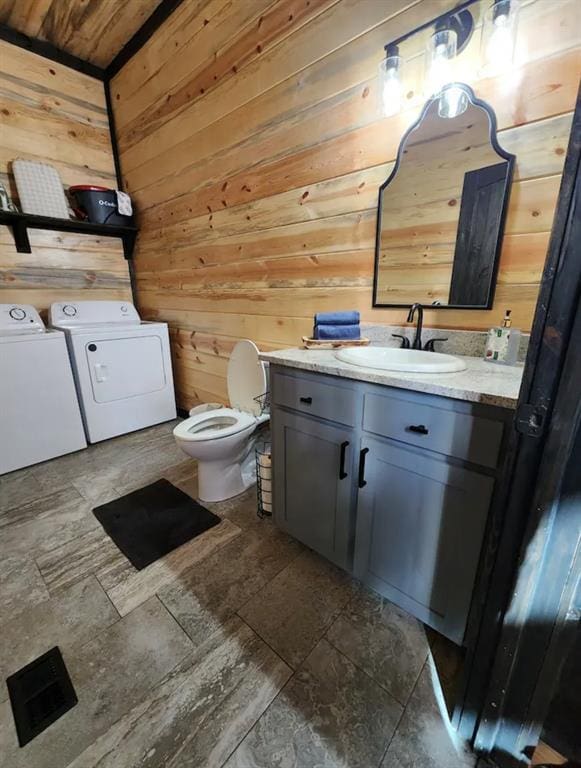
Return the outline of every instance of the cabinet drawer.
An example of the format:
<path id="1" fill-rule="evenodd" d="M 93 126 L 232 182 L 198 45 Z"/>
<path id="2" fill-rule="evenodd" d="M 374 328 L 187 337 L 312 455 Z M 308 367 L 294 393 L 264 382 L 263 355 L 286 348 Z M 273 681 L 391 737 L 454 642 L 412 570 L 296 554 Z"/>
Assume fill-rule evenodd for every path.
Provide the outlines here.
<path id="1" fill-rule="evenodd" d="M 401 398 L 370 393 L 365 395 L 363 425 L 366 431 L 477 464 L 492 468 L 497 466 L 503 433 L 503 423 L 499 421 L 422 403 L 418 403 Z"/>
<path id="2" fill-rule="evenodd" d="M 279 405 L 321 418 L 351 426 L 355 426 L 359 399 L 353 390 L 332 385 L 321 381 L 320 374 L 315 377 L 303 376 L 293 377 L 276 372 L 272 374 L 271 387 L 271 398 L 274 404 Z"/>

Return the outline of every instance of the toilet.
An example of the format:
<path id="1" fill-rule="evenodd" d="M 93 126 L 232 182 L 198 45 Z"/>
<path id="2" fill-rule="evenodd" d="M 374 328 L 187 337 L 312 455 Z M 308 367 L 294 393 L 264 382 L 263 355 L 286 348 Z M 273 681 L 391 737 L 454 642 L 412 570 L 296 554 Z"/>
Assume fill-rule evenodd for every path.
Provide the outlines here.
<path id="1" fill-rule="evenodd" d="M 269 414 L 263 414 L 263 405 L 257 400 L 267 393 L 267 378 L 265 364 L 259 360 L 259 350 L 251 340 L 242 340 L 235 345 L 228 364 L 227 377 L 227 387 L 230 407 L 226 408 L 216 404 L 208 404 L 195 407 L 190 412 L 190 416 L 175 427 L 173 433 L 179 447 L 189 456 L 198 460 L 198 493 L 201 500 L 209 502 L 221 501 L 239 495 L 255 482 L 253 450 L 257 426 L 269 420 Z"/>

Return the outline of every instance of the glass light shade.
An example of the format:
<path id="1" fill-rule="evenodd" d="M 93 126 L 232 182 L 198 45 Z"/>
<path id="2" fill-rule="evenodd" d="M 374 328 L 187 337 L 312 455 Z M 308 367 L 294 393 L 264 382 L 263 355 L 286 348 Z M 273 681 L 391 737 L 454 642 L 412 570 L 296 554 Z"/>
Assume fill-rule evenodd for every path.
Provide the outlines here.
<path id="1" fill-rule="evenodd" d="M 400 111 L 402 98 L 401 63 L 401 57 L 397 55 L 392 56 L 388 56 L 381 62 L 379 80 L 380 84 L 379 91 L 379 106 L 380 114 L 386 117 L 397 114 Z"/>
<path id="2" fill-rule="evenodd" d="M 453 63 L 457 50 L 457 33 L 451 29 L 443 29 L 433 33 L 429 41 L 426 54 L 426 68 L 427 74 L 426 93 L 428 97 L 439 93 L 446 84 L 453 81 Z"/>
<path id="3" fill-rule="evenodd" d="M 510 70 L 513 62 L 516 39 L 516 32 L 518 12 L 518 3 L 514 0 L 498 0 L 489 7 L 484 16 L 481 43 L 482 74 L 489 76 L 505 73 Z"/>
<path id="4" fill-rule="evenodd" d="M 451 86 L 443 89 L 440 95 L 438 105 L 438 113 L 441 118 L 454 118 L 465 112 L 469 104 L 469 100 L 465 91 L 461 88 L 455 86 Z"/>

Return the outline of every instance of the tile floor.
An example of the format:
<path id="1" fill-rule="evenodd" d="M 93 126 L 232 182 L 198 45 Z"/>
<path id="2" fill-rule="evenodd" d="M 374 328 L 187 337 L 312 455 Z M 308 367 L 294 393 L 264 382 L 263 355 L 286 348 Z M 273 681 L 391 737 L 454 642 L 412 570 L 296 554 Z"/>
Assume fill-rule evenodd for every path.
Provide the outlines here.
<path id="1" fill-rule="evenodd" d="M 9 768 L 203 768 L 472 768 L 476 759 L 457 743 L 449 728 L 436 667 L 438 655 L 445 660 L 444 687 L 453 679 L 455 653 L 414 619 L 351 580 L 349 576 L 277 530 L 270 521 L 258 519 L 253 491 L 226 503 L 207 505 L 222 518 L 222 523 L 142 571 L 136 571 L 105 534 L 92 514 L 92 507 L 164 476 L 195 498 L 195 463 L 185 459 L 174 443 L 170 423 L 93 446 L 87 450 L 0 478 L 0 671 L 4 678 L 56 644 L 61 648 L 80 703 L 24 748 L 19 749 L 5 685 L 0 690 L 0 754 Z"/>

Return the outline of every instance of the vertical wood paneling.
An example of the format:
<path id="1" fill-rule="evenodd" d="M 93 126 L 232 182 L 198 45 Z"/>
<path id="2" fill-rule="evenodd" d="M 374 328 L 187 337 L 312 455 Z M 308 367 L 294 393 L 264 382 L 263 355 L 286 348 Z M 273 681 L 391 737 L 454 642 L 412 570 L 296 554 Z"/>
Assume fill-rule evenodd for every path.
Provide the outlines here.
<path id="1" fill-rule="evenodd" d="M 11 173 L 11 160 L 22 158 L 51 163 L 58 169 L 64 186 L 81 183 L 90 183 L 116 187 L 116 181 L 103 84 L 94 79 L 7 43 L 0 41 L 0 179 L 17 201 L 16 190 Z M 5 227 L 0 227 L 0 303 L 29 303 L 43 311 L 54 301 L 64 299 L 131 299 L 128 269 L 120 242 L 92 236 L 38 231 L 30 231 L 32 254 L 17 254 L 11 232 Z"/>
<path id="2" fill-rule="evenodd" d="M 318 310 L 356 307 L 369 322 L 403 322 L 404 312 L 371 309 L 376 190 L 392 166 L 402 134 L 419 113 L 418 101 L 395 117 L 379 121 L 376 110 L 377 69 L 385 43 L 450 7 L 448 0 L 280 0 L 231 6 L 223 0 L 201 0 L 182 6 L 113 80 L 113 94 L 124 181 L 137 202 L 142 230 L 137 250 L 136 267 L 140 307 L 146 316 L 167 320 L 172 328 L 180 403 L 185 408 L 200 399 L 225 399 L 225 358 L 236 338 L 247 337 L 269 347 L 296 345 Z M 487 100 L 496 112 L 501 145 L 518 156 L 493 311 L 427 311 L 429 325 L 484 329 L 497 322 L 504 307 L 511 307 L 516 325 L 530 329 L 568 138 L 581 67 L 578 7 L 574 0 L 533 3 L 523 9 L 517 44 L 520 60 L 514 76 L 471 81 L 477 95 Z M 413 68 L 408 93 L 422 92 L 421 72 Z M 476 63 L 478 42 L 464 54 L 467 67 Z M 402 245 L 418 235 L 412 227 L 401 233 Z"/>

